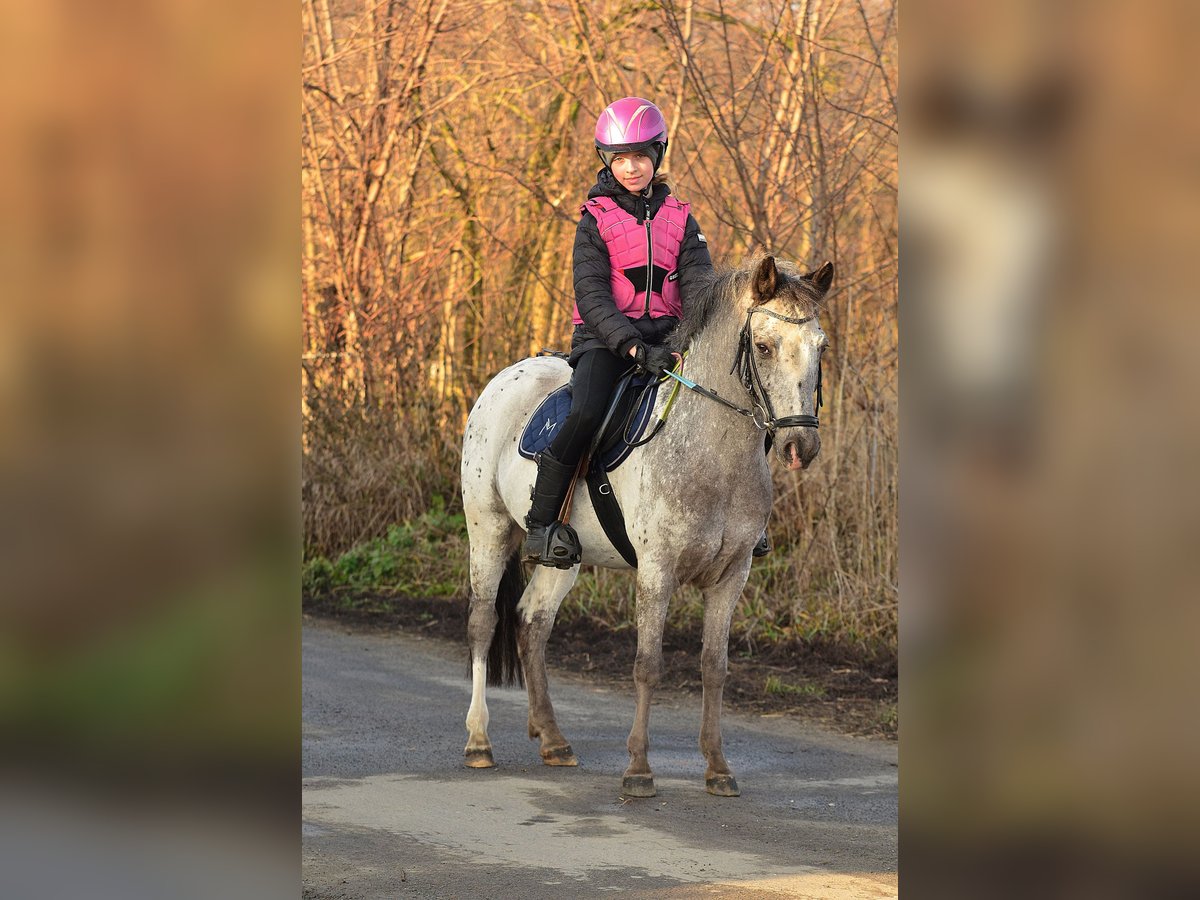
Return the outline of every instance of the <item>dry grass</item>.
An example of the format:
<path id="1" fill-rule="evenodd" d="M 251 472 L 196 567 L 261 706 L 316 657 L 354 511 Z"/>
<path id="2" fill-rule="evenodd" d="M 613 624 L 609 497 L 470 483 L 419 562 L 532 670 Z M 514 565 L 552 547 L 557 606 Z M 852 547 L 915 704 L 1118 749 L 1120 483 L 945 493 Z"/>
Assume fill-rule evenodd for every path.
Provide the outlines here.
<path id="1" fill-rule="evenodd" d="M 895 655 L 897 620 L 898 504 L 898 456 L 895 406 L 863 410 L 853 405 L 845 413 L 829 415 L 830 427 L 823 427 L 823 447 L 817 463 L 802 476 L 777 478 L 778 494 L 772 518 L 772 534 L 787 552 L 772 554 L 757 564 L 746 589 L 745 611 L 759 620 L 753 631 L 782 631 L 788 636 L 811 640 L 825 637 Z"/>
<path id="2" fill-rule="evenodd" d="M 310 404 L 305 423 L 305 441 L 302 470 L 302 510 L 306 559 L 319 556 L 332 558 L 372 538 L 383 535 L 390 525 L 414 520 L 431 507 L 438 496 L 458 504 L 459 436 L 454 430 L 436 426 L 439 417 L 420 405 L 364 408 L 320 401 Z"/>

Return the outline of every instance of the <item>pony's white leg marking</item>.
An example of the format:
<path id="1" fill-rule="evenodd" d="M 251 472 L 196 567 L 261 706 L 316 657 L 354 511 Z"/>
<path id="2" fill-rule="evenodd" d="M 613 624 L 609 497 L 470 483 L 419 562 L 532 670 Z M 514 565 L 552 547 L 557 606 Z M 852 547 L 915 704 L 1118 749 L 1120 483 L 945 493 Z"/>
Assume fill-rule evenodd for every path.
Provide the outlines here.
<path id="1" fill-rule="evenodd" d="M 740 790 L 722 751 L 721 718 L 724 684 L 727 674 L 729 630 L 732 614 L 747 580 L 751 559 L 748 555 L 744 564 L 737 567 L 716 585 L 704 591 L 704 627 L 701 660 L 703 690 L 702 719 L 700 734 L 700 748 L 708 763 L 705 779 L 707 792 L 720 796 L 739 796 Z"/>
<path id="2" fill-rule="evenodd" d="M 485 694 L 486 672 L 486 659 L 477 658 L 473 655 L 471 663 L 472 673 L 472 697 L 465 724 L 469 734 L 468 742 L 464 752 L 469 764 L 474 767 L 488 767 L 483 763 L 492 762 L 490 742 L 487 736 L 489 717 Z M 473 765 L 472 760 L 478 761 Z"/>
<path id="3" fill-rule="evenodd" d="M 570 745 L 559 729 L 549 694 L 545 657 L 545 649 L 559 606 L 578 576 L 579 566 L 567 571 L 538 566 L 523 596 L 518 608 L 522 622 L 518 643 L 529 699 L 528 736 L 540 739 L 540 754 L 546 765 L 573 766 L 578 764 Z"/>
<path id="4" fill-rule="evenodd" d="M 487 732 L 489 717 L 485 696 L 488 652 L 498 620 L 495 604 L 500 583 L 507 561 L 509 541 L 508 523 L 497 517 L 485 527 L 481 518 L 478 527 L 471 529 L 470 558 L 471 586 L 468 625 L 472 681 L 472 696 L 466 720 L 468 740 L 464 750 L 465 764 L 470 767 L 483 768 L 495 765 Z"/>
<path id="5" fill-rule="evenodd" d="M 670 598 L 677 585 L 674 576 L 664 571 L 655 571 L 644 566 L 638 573 L 636 604 L 636 615 L 638 640 L 634 671 L 636 694 L 635 720 L 627 741 L 630 762 L 623 779 L 622 793 L 636 797 L 653 797 L 656 792 L 648 759 L 649 744 L 648 739 L 650 709 L 653 691 L 661 679 L 663 667 L 662 650 L 663 631 Z"/>

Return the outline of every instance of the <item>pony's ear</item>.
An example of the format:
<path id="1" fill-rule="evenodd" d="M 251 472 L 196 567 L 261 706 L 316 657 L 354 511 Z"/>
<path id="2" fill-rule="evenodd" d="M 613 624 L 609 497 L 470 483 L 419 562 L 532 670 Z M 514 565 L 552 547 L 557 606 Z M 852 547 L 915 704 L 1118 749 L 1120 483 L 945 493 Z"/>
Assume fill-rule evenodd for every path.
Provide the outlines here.
<path id="1" fill-rule="evenodd" d="M 763 259 L 755 275 L 753 284 L 754 304 L 759 305 L 767 302 L 775 296 L 778 283 L 778 274 L 773 256 L 768 256 Z"/>
<path id="2" fill-rule="evenodd" d="M 803 276 L 805 280 L 809 281 L 820 291 L 822 295 L 828 291 L 832 283 L 834 272 L 834 267 L 831 261 L 827 261 L 816 270 Z"/>

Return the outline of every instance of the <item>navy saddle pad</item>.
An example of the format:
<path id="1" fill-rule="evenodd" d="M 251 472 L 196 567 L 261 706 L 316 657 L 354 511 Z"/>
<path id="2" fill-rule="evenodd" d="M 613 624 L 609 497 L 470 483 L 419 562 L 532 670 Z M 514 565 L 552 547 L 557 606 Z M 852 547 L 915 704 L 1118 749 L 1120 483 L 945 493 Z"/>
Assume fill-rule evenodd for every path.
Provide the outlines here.
<path id="1" fill-rule="evenodd" d="M 623 394 L 620 405 L 611 418 L 608 430 L 601 442 L 599 455 L 606 471 L 612 471 L 626 459 L 633 450 L 627 445 L 636 441 L 642 436 L 651 417 L 659 385 L 651 375 L 636 375 Z M 571 408 L 570 386 L 566 385 L 552 392 L 537 408 L 523 432 L 519 444 L 519 453 L 530 460 L 548 447 L 557 435 Z M 630 418 L 631 406 L 640 399 L 638 407 Z M 617 433 L 628 420 L 628 426 L 623 435 Z"/>

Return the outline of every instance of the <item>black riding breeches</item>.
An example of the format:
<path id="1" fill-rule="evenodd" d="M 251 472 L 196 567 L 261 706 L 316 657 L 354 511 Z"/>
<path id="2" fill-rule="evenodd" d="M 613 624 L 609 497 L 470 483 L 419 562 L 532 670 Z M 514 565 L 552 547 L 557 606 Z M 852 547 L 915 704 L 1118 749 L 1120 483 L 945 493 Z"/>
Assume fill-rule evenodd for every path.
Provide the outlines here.
<path id="1" fill-rule="evenodd" d="M 589 446 L 596 432 L 602 424 L 615 386 L 621 375 L 635 363 L 631 357 L 623 360 L 607 349 L 603 348 L 585 352 L 578 360 L 571 380 L 572 400 L 571 409 L 559 433 L 549 447 L 550 454 L 566 465 L 577 463 Z"/>

